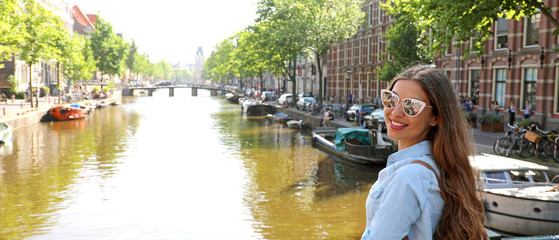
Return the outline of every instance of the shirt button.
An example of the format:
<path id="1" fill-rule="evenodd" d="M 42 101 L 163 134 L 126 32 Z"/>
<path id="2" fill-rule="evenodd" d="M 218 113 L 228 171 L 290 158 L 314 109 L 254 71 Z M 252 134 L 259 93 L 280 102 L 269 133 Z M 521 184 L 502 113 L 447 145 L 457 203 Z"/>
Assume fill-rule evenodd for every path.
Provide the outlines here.
<path id="1" fill-rule="evenodd" d="M 391 156 L 390 161 L 390 162 L 394 162 L 394 160 Z"/>

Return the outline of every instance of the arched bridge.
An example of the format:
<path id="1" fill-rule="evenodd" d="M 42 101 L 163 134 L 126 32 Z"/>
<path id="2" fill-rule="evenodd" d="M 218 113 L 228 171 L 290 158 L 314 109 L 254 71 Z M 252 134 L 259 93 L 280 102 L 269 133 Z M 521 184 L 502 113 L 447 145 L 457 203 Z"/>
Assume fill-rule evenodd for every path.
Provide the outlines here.
<path id="1" fill-rule="evenodd" d="M 154 91 L 165 88 L 169 89 L 169 95 L 170 97 L 174 96 L 174 89 L 177 88 L 192 88 L 192 96 L 197 96 L 198 94 L 198 89 L 202 89 L 209 90 L 211 96 L 217 96 L 219 91 L 229 91 L 227 90 L 222 88 L 214 87 L 203 86 L 187 85 L 168 85 L 166 86 L 160 86 L 138 87 L 127 87 L 122 89 L 122 95 L 125 96 L 133 96 L 135 91 L 147 91 L 148 95 L 148 96 L 152 96 Z"/>

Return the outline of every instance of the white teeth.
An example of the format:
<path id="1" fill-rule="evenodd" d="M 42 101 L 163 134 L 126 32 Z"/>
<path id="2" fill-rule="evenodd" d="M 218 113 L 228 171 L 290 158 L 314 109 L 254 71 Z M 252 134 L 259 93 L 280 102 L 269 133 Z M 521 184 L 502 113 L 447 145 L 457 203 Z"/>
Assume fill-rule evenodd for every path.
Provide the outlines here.
<path id="1" fill-rule="evenodd" d="M 391 121 L 392 124 L 398 127 L 403 127 L 408 126 L 406 124 L 396 123 L 398 122 Z"/>

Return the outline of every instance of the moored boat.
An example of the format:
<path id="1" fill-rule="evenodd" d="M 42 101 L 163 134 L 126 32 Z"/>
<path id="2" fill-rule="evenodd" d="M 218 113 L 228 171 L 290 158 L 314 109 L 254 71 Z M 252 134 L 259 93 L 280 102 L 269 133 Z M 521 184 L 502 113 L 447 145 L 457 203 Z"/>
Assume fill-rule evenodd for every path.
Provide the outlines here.
<path id="1" fill-rule="evenodd" d="M 11 142 L 13 139 L 12 127 L 7 123 L 1 122 L 0 123 L 0 144 L 6 143 L 7 142 Z"/>
<path id="2" fill-rule="evenodd" d="M 47 112 L 40 120 L 41 122 L 56 121 L 62 121 L 80 119 L 85 117 L 89 114 L 89 110 L 86 106 L 72 105 L 70 106 L 58 106 L 50 108 Z"/>
<path id="3" fill-rule="evenodd" d="M 312 131 L 313 145 L 343 160 L 364 164 L 379 164 L 386 163 L 386 158 L 398 148 L 389 140 L 384 140 L 381 133 L 371 130 L 355 128 L 346 128 L 318 127 Z"/>
<path id="4" fill-rule="evenodd" d="M 291 121 L 287 121 L 287 126 L 290 128 L 300 129 L 307 128 L 309 124 L 305 122 L 302 120 L 289 120 Z"/>
<path id="5" fill-rule="evenodd" d="M 486 221 L 486 227 L 505 233 L 517 235 L 550 235 L 559 234 L 559 185 L 552 182 L 559 180 L 559 176 L 550 179 L 548 175 L 548 167 L 529 162 L 487 154 L 482 154 L 471 158 L 471 163 L 474 168 L 480 171 L 481 176 L 478 190 L 482 192 L 482 199 L 485 205 Z"/>
<path id="6" fill-rule="evenodd" d="M 285 123 L 293 119 L 288 115 L 282 112 L 277 112 L 272 115 L 273 120 L 280 122 Z"/>

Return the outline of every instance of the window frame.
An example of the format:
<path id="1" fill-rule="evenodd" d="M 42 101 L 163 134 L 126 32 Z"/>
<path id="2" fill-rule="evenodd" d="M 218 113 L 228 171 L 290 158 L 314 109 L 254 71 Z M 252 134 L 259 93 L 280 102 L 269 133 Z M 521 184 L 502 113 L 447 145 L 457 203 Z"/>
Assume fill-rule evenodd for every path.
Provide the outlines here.
<path id="1" fill-rule="evenodd" d="M 541 24 L 541 13 L 538 9 L 538 12 L 533 15 L 529 17 L 524 17 L 524 21 L 523 38 L 523 47 L 531 47 L 538 46 L 540 42 L 539 39 L 540 32 L 541 30 L 539 25 Z M 529 22 L 531 27 L 532 25 L 532 20 L 535 16 L 536 17 L 538 18 L 537 23 L 538 27 L 537 25 L 538 32 L 536 37 L 535 35 L 536 41 L 536 43 L 528 45 L 528 36 L 529 38 L 528 30 L 528 26 Z"/>
<path id="2" fill-rule="evenodd" d="M 495 23 L 495 28 L 494 49 L 497 50 L 504 50 L 508 49 L 508 31 L 509 19 L 503 18 L 498 18 L 498 19 Z M 499 34 L 498 24 L 499 26 L 499 21 L 507 21 L 507 27 L 506 34 Z M 498 47 L 499 41 L 499 37 L 503 37 L 501 36 L 506 36 L 506 46 L 504 47 Z"/>

